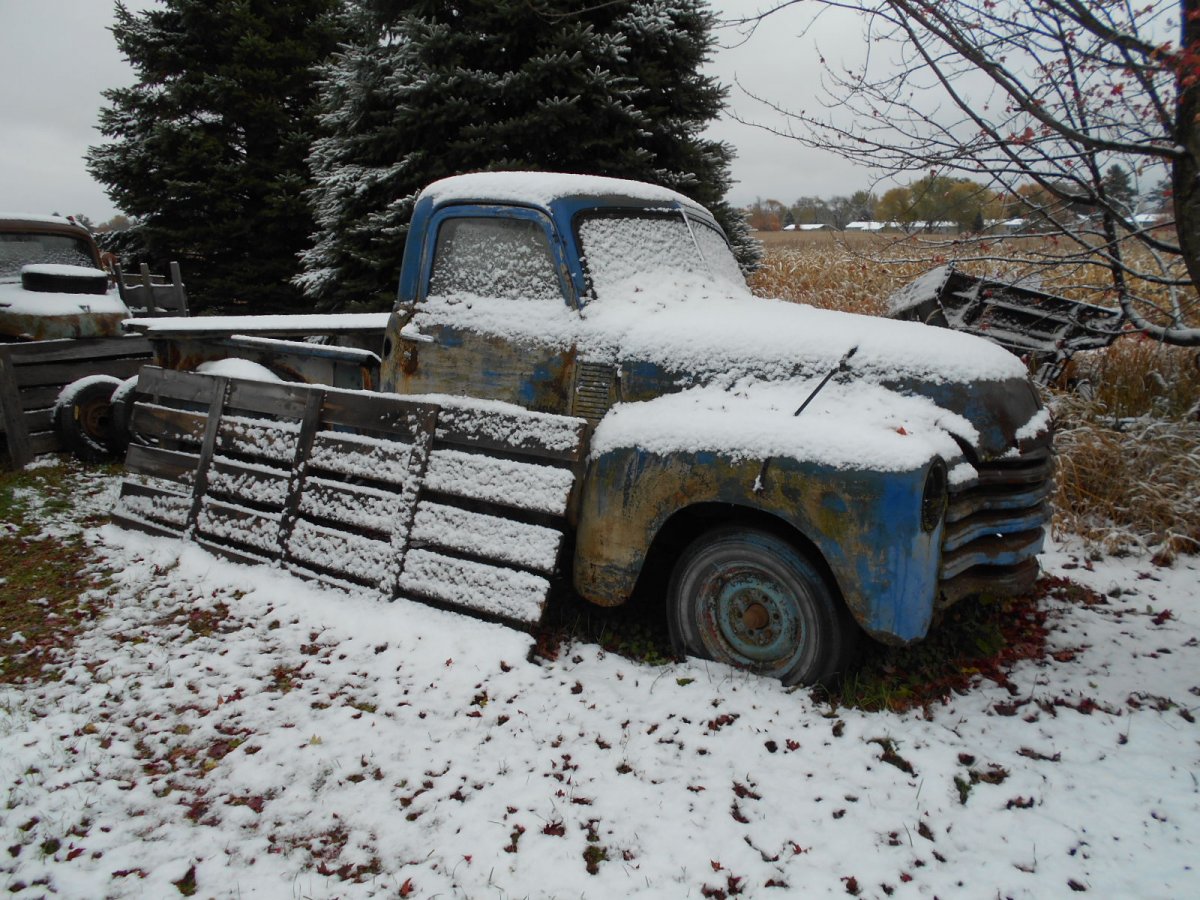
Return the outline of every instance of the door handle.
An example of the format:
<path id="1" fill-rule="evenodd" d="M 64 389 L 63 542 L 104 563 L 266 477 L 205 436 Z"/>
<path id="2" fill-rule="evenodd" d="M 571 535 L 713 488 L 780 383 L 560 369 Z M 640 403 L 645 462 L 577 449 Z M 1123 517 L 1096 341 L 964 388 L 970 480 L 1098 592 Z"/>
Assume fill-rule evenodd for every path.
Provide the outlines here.
<path id="1" fill-rule="evenodd" d="M 419 343 L 433 343 L 436 341 L 435 337 L 420 332 L 417 326 L 410 323 L 402 327 L 399 332 L 399 337 L 404 340 Z"/>

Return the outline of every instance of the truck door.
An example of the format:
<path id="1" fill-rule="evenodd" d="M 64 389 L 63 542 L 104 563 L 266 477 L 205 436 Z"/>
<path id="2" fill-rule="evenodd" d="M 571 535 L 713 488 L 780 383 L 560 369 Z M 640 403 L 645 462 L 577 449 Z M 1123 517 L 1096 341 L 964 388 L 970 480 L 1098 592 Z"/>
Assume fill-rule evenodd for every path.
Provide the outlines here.
<path id="1" fill-rule="evenodd" d="M 577 320 L 574 292 L 567 273 L 563 246 L 549 217 L 531 208 L 464 206 L 440 210 L 430 221 L 429 238 L 424 242 L 420 286 L 416 303 L 398 308 L 389 325 L 385 355 L 384 386 L 400 393 L 444 393 L 505 401 L 538 411 L 564 414 L 570 412 L 575 363 L 572 321 Z"/>

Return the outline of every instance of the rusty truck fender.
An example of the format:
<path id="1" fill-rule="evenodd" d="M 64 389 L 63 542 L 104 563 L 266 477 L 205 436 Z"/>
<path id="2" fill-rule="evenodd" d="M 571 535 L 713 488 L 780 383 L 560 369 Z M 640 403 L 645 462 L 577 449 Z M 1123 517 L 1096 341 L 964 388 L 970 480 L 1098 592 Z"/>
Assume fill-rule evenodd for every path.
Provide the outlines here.
<path id="1" fill-rule="evenodd" d="M 889 643 L 907 643 L 926 635 L 937 599 L 942 519 L 922 522 L 923 495 L 934 461 L 915 471 L 850 471 L 816 463 L 776 457 L 758 492 L 754 486 L 762 469 L 761 460 L 740 460 L 712 452 L 656 454 L 637 447 L 607 451 L 589 461 L 581 484 L 573 575 L 576 589 L 589 600 L 604 605 L 621 604 L 634 590 L 646 559 L 662 545 L 685 543 L 708 525 L 738 521 L 770 525 L 814 551 L 858 623 L 872 636 Z"/>

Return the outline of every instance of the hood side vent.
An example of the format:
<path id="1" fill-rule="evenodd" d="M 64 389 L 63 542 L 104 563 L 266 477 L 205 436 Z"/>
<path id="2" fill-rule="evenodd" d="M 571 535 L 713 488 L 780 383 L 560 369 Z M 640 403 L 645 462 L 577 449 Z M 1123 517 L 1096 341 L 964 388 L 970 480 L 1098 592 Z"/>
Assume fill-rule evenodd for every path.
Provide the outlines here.
<path id="1" fill-rule="evenodd" d="M 607 363 L 581 362 L 576 365 L 575 383 L 572 401 L 572 414 L 585 419 L 594 425 L 611 409 L 615 398 L 616 368 Z"/>

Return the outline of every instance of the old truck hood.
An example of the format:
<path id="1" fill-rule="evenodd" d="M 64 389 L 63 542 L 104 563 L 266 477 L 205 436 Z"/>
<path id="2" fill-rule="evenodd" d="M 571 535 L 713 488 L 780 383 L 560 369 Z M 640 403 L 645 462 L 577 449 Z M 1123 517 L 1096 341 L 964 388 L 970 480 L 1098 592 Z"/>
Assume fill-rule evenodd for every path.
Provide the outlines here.
<path id="1" fill-rule="evenodd" d="M 825 419 L 824 430 L 856 443 L 882 433 L 872 465 L 881 465 L 880 455 L 908 456 L 892 439 L 936 432 L 952 436 L 982 460 L 1005 454 L 1020 442 L 1042 433 L 1048 421 L 1020 359 L 988 341 L 927 326 L 820 309 L 788 302 L 735 297 L 724 303 L 698 303 L 695 308 L 672 306 L 643 317 L 638 327 L 625 332 L 620 347 L 622 401 L 643 402 L 677 391 L 690 392 L 698 404 L 693 414 L 712 404 L 700 397 L 719 388 L 729 417 L 748 417 L 740 432 L 746 434 L 751 421 L 770 422 L 778 434 L 798 431 L 810 445 L 815 423 Z M 835 375 L 798 419 L 794 412 L 852 348 L 846 368 Z M 864 456 L 862 446 L 837 458 L 852 460 Z M 900 440 L 904 448 L 912 447 L 913 440 Z"/>
<path id="2" fill-rule="evenodd" d="M 956 441 L 982 460 L 1010 452 L 1017 442 L 1043 433 L 1047 421 L 1020 360 L 986 340 L 928 326 L 818 309 L 809 306 L 716 289 L 701 281 L 674 292 L 675 300 L 646 292 L 593 301 L 582 312 L 521 301 L 429 301 L 417 307 L 416 326 L 441 324 L 503 338 L 516 343 L 574 350 L 579 361 L 617 371 L 616 406 L 596 431 L 597 446 L 637 440 L 642 447 L 655 440 L 678 449 L 670 434 L 708 435 L 706 449 L 730 449 L 744 455 L 784 452 L 780 440 L 794 449 L 803 434 L 806 447 L 826 433 L 845 450 L 811 449 L 851 466 L 863 453 L 854 446 L 885 436 L 875 449 L 906 467 L 914 441 L 892 440 L 937 432 L 933 443 L 948 453 Z M 849 349 L 856 348 L 848 370 L 835 377 L 799 419 L 792 414 Z M 837 429 L 814 427 L 820 417 L 840 423 Z"/>

